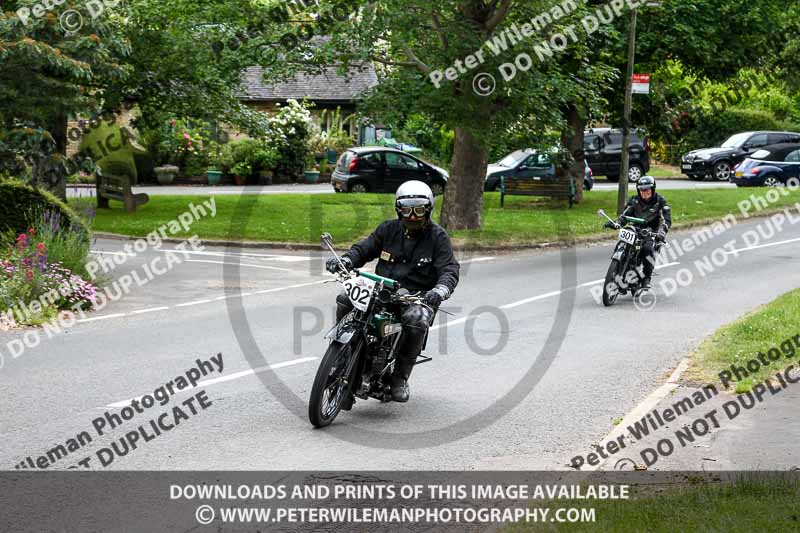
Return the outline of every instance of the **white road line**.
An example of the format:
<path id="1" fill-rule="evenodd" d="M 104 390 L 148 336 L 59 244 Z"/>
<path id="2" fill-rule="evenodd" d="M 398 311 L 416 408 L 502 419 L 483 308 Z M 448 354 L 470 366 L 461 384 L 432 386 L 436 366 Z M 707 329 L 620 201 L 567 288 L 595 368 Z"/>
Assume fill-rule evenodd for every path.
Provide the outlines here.
<path id="1" fill-rule="evenodd" d="M 294 270 L 285 268 L 268 266 L 264 265 L 256 265 L 243 263 L 229 262 L 218 261 L 204 260 L 188 259 L 183 262 L 192 263 L 204 263 L 226 265 L 256 268 L 274 270 L 293 273 L 298 271 Z"/>
<path id="2" fill-rule="evenodd" d="M 196 387 L 189 387 L 176 392 L 176 394 L 188 392 L 196 388 L 201 388 L 255 374 L 296 365 L 317 360 L 317 357 L 306 357 L 299 359 L 277 363 L 270 365 L 226 375 L 220 377 L 197 382 Z M 129 406 L 133 400 L 140 400 L 143 396 L 133 398 L 109 404 L 104 408 L 120 408 Z"/>
<path id="3" fill-rule="evenodd" d="M 175 305 L 174 307 L 176 308 L 185 307 L 203 304 L 212 302 L 212 300 L 208 299 L 205 299 L 201 300 L 193 301 Z"/>
<path id="4" fill-rule="evenodd" d="M 800 238 L 796 238 L 792 239 L 769 243 L 761 245 L 757 245 L 744 248 L 738 249 L 729 250 L 724 253 L 729 254 L 736 254 L 747 251 L 770 247 L 782 245 L 800 241 Z"/>
<path id="5" fill-rule="evenodd" d="M 517 301 L 506 305 L 500 306 L 500 309 L 509 309 L 513 308 L 529 303 L 561 294 L 566 291 L 560 290 L 547 293 L 537 296 Z"/>
<path id="6" fill-rule="evenodd" d="M 497 258 L 495 257 L 480 257 L 476 258 L 468 259 L 460 261 L 461 264 L 472 263 L 491 261 Z"/>
<path id="7" fill-rule="evenodd" d="M 77 320 L 76 322 L 83 323 L 97 321 L 114 318 L 118 318 L 126 316 L 123 312 L 118 314 L 113 314 L 100 316 Z"/>
<path id="8" fill-rule="evenodd" d="M 132 253 L 118 252 L 108 251 L 92 250 L 89 252 L 93 254 L 104 255 L 116 255 L 128 257 L 135 257 L 136 254 Z"/>
<path id="9" fill-rule="evenodd" d="M 627 432 L 627 427 L 637 421 L 641 419 L 648 413 L 652 411 L 661 401 L 672 393 L 679 385 L 678 381 L 689 365 L 689 358 L 684 358 L 680 362 L 667 381 L 655 390 L 630 412 L 622 420 L 597 446 L 602 448 L 610 441 L 615 440 Z M 593 471 L 597 470 L 609 461 L 605 460 L 595 466 L 589 466 L 585 468 L 581 468 L 581 471 Z"/>
<path id="10" fill-rule="evenodd" d="M 163 307 L 158 307 L 140 310 L 134 311 L 133 311 L 129 314 L 133 315 L 136 315 L 160 311 L 167 310 L 170 308 L 167 306 L 161 306 Z"/>
<path id="11" fill-rule="evenodd" d="M 271 254 L 261 254 L 245 252 L 236 252 L 204 251 L 189 251 L 173 249 L 167 249 L 163 248 L 155 251 L 180 253 L 199 255 L 203 255 L 219 257 L 231 256 L 240 257 L 248 257 L 268 259 L 286 262 L 301 262 L 314 260 L 317 257 L 307 256 L 309 257 Z"/>

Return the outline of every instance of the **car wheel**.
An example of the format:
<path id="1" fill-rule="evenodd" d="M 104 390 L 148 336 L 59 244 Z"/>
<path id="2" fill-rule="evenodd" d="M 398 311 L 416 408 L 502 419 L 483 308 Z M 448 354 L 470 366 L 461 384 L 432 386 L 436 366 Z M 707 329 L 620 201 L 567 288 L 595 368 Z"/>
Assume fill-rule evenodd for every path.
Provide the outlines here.
<path id="1" fill-rule="evenodd" d="M 714 170 L 713 175 L 716 180 L 721 181 L 729 181 L 732 173 L 732 167 L 730 162 L 723 160 L 717 162 L 714 166 Z"/>
<path id="2" fill-rule="evenodd" d="M 634 183 L 638 181 L 644 174 L 643 168 L 639 165 L 633 164 L 629 166 L 628 177 L 629 182 Z"/>
<path id="3" fill-rule="evenodd" d="M 365 193 L 369 192 L 369 188 L 368 187 L 365 183 L 361 182 L 356 182 L 358 183 L 355 183 L 349 188 L 350 192 L 355 193 Z"/>
<path id="4" fill-rule="evenodd" d="M 442 183 L 438 182 L 433 182 L 435 183 L 432 183 L 430 188 L 434 195 L 434 196 L 438 196 L 444 194 L 444 186 Z"/>
<path id="5" fill-rule="evenodd" d="M 782 185 L 782 182 L 776 177 L 777 176 L 771 175 L 764 178 L 763 185 L 767 187 L 777 187 Z"/>
<path id="6" fill-rule="evenodd" d="M 612 175 L 606 176 L 606 178 L 609 182 L 618 182 L 619 178 L 619 176 L 610 176 Z"/>

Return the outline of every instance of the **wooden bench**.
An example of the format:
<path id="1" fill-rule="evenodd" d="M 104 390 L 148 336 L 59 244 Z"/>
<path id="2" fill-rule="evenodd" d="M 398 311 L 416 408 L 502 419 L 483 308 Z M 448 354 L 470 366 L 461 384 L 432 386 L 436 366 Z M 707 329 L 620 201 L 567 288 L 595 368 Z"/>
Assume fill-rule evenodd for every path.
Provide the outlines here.
<path id="1" fill-rule="evenodd" d="M 500 183 L 501 200 L 500 201 L 501 207 L 504 207 L 504 195 L 543 196 L 557 198 L 564 198 L 568 199 L 570 208 L 575 203 L 576 191 L 574 180 L 571 176 L 567 179 L 535 177 L 517 178 L 510 178 L 503 176 Z"/>
<path id="2" fill-rule="evenodd" d="M 110 199 L 119 201 L 124 204 L 126 212 L 131 213 L 135 212 L 136 208 L 149 202 L 149 196 L 143 193 L 139 194 L 133 194 L 131 188 L 131 178 L 128 176 L 104 175 L 98 168 L 96 189 L 98 208 L 108 208 Z"/>

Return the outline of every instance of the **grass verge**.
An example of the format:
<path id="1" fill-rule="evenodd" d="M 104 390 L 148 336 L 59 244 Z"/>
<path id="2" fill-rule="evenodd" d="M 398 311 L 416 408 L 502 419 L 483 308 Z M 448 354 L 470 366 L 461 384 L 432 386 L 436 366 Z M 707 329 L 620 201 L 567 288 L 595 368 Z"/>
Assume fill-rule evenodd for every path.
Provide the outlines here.
<path id="1" fill-rule="evenodd" d="M 797 531 L 800 526 L 800 511 L 797 506 L 800 496 L 800 485 L 796 477 L 758 474 L 743 474 L 733 483 L 703 484 L 695 488 L 671 491 L 657 496 L 652 495 L 622 500 L 592 501 L 590 505 L 583 501 L 558 501 L 558 507 L 594 507 L 596 511 L 596 523 L 518 525 L 505 530 L 508 532 L 551 531 L 631 532 L 670 533 L 681 531 L 714 531 L 730 533 L 760 531 Z"/>
<path id="2" fill-rule="evenodd" d="M 759 352 L 767 353 L 771 348 L 781 349 L 781 342 L 800 334 L 800 288 L 782 296 L 766 305 L 760 307 L 733 323 L 723 327 L 702 343 L 692 356 L 692 365 L 685 379 L 707 383 L 717 383 L 719 371 L 727 369 L 732 365 L 747 367 L 747 362 L 758 357 Z M 746 392 L 755 384 L 782 370 L 797 359 L 796 346 L 790 349 L 788 342 L 782 357 L 768 365 L 763 365 L 759 370 L 743 380 L 736 383 L 736 393 Z M 791 359 L 786 358 L 787 353 Z"/>
<path id="3" fill-rule="evenodd" d="M 339 244 L 349 243 L 365 236 L 381 221 L 395 216 L 393 209 L 393 194 L 342 194 L 318 195 L 286 194 L 288 195 L 214 196 L 218 211 L 215 218 L 205 218 L 196 222 L 184 236 L 196 234 L 205 239 L 237 239 L 231 232 L 231 224 L 242 216 L 245 205 L 253 209 L 241 236 L 243 240 L 317 244 L 322 231 L 330 232 Z M 503 246 L 549 242 L 611 233 L 602 228 L 603 221 L 595 214 L 600 207 L 613 214 L 616 204 L 616 192 L 610 191 L 587 192 L 583 202 L 568 210 L 564 203 L 534 197 L 508 196 L 505 208 L 499 206 L 500 193 L 486 193 L 484 197 L 483 226 L 482 230 L 454 231 L 451 235 L 455 242 L 486 246 L 496 245 Z M 93 230 L 141 237 L 187 210 L 188 203 L 209 200 L 211 196 L 155 196 L 134 214 L 126 214 L 119 203 L 113 201 L 111 210 L 99 210 L 92 226 Z M 719 218 L 730 213 L 738 214 L 737 203 L 758 191 L 742 189 L 668 190 L 665 195 L 671 204 L 674 223 L 679 224 Z M 790 205 L 800 200 L 800 192 L 796 191 L 778 200 L 773 206 Z M 437 217 L 441 203 L 437 198 Z"/>

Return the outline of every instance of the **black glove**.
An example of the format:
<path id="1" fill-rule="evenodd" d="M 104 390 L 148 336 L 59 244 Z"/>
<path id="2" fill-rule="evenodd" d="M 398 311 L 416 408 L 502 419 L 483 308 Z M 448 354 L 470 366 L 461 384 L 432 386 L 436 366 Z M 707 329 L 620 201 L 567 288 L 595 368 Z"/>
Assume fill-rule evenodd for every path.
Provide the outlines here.
<path id="1" fill-rule="evenodd" d="M 424 297 L 424 302 L 428 305 L 434 308 L 438 308 L 441 304 L 443 302 L 443 298 L 441 294 L 434 290 L 431 290 L 426 293 Z"/>
<path id="2" fill-rule="evenodd" d="M 605 228 L 614 229 L 619 229 L 619 224 L 615 222 L 611 221 L 607 221 L 604 226 Z"/>
<path id="3" fill-rule="evenodd" d="M 339 261 L 336 257 L 330 257 L 326 262 L 326 270 L 329 272 L 334 274 L 338 272 L 341 268 Z M 341 256 L 341 263 L 349 270 L 353 267 L 352 262 L 349 257 L 345 256 Z"/>
<path id="4" fill-rule="evenodd" d="M 666 231 L 662 230 L 661 230 L 655 235 L 656 240 L 663 243 L 666 239 Z"/>

